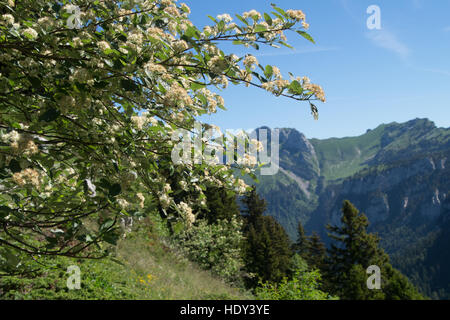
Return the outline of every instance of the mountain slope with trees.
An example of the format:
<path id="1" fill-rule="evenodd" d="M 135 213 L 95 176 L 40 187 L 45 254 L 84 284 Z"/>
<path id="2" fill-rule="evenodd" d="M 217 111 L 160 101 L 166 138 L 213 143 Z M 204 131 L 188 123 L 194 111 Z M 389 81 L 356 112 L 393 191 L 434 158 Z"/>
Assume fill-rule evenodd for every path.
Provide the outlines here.
<path id="1" fill-rule="evenodd" d="M 443 270 L 450 267 L 447 262 L 441 259 L 442 265 L 434 266 L 423 257 L 436 251 L 434 243 L 447 235 L 450 231 L 444 222 L 445 206 L 450 188 L 450 129 L 438 128 L 428 119 L 416 119 L 408 122 L 384 124 L 358 137 L 308 140 L 294 129 L 280 129 L 280 170 L 277 175 L 270 177 L 260 177 L 261 183 L 256 186 L 262 197 L 266 197 L 268 202 L 268 213 L 276 218 L 286 229 L 293 240 L 296 236 L 296 222 L 301 221 L 308 233 L 316 232 L 328 244 L 326 224 L 339 225 L 341 204 L 345 200 L 349 200 L 367 215 L 370 223 L 369 231 L 379 233 L 381 246 L 392 256 L 392 263 L 406 274 L 428 296 L 436 298 L 447 298 L 449 282 L 439 276 L 436 268 Z M 447 245 L 443 245 L 442 250 L 446 251 Z M 433 282 L 433 289 L 428 286 Z"/>

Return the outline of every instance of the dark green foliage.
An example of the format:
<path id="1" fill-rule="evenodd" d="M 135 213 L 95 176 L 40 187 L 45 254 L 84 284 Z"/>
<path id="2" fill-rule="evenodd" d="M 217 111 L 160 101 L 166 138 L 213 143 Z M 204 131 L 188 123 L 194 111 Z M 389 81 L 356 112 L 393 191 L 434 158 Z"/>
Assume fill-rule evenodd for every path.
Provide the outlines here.
<path id="1" fill-rule="evenodd" d="M 290 273 L 292 251 L 290 247 L 290 241 L 288 236 L 281 225 L 272 217 L 263 215 L 266 207 L 264 199 L 259 198 L 254 187 L 243 200 L 246 207 L 244 216 L 245 220 L 244 235 L 247 239 L 244 245 L 244 261 L 247 273 L 255 275 L 248 280 L 249 287 L 255 287 L 259 281 L 279 282 Z"/>
<path id="2" fill-rule="evenodd" d="M 433 299 L 450 299 L 450 273 L 447 271 L 450 270 L 450 193 L 447 193 L 446 199 L 442 204 L 442 209 L 441 214 L 436 224 L 437 226 L 426 236 L 414 242 L 404 250 L 393 256 L 393 259 L 400 269 L 411 276 L 413 282 L 419 284 L 424 293 Z"/>
<path id="3" fill-rule="evenodd" d="M 321 275 L 319 270 L 310 270 L 306 262 L 298 255 L 294 255 L 293 260 L 293 272 L 292 277 L 285 277 L 280 283 L 268 283 L 270 282 L 262 283 L 256 290 L 256 297 L 260 300 L 337 300 L 337 297 L 332 297 L 327 293 L 320 290 Z"/>
<path id="4" fill-rule="evenodd" d="M 342 299 L 358 300 L 377 299 L 384 299 L 389 300 L 400 299 L 404 300 L 413 299 L 422 299 L 422 297 L 408 280 L 390 265 L 388 256 L 378 245 L 380 240 L 376 235 L 367 233 L 367 229 L 369 224 L 367 217 L 361 213 L 348 201 L 344 201 L 341 220 L 341 226 L 326 226 L 330 232 L 330 236 L 334 241 L 329 252 L 326 276 L 330 292 L 337 295 Z M 379 266 L 381 273 L 381 290 L 371 290 L 367 288 L 367 282 L 368 276 L 366 273 L 367 268 L 373 265 Z"/>
<path id="5" fill-rule="evenodd" d="M 325 270 L 326 258 L 326 248 L 324 244 L 321 240 L 319 235 L 315 232 L 310 236 L 306 236 L 305 231 L 303 226 L 300 221 L 298 225 L 298 240 L 293 246 L 294 251 L 299 254 L 301 258 L 305 260 L 310 267 L 318 269 L 322 271 Z"/>
<path id="6" fill-rule="evenodd" d="M 233 218 L 238 217 L 240 213 L 237 201 L 237 197 L 235 193 L 229 191 L 224 188 L 214 187 L 208 187 L 204 193 L 207 199 L 207 203 L 208 211 L 203 210 L 199 212 L 197 217 L 200 219 L 206 219 L 210 225 L 211 224 L 215 223 L 219 220 L 225 220 L 229 221 Z"/>

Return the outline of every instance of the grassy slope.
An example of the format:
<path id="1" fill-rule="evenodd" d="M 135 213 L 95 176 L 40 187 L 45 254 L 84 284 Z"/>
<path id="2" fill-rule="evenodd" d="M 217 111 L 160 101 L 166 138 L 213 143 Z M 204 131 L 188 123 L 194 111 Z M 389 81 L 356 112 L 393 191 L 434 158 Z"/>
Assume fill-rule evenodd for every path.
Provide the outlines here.
<path id="1" fill-rule="evenodd" d="M 67 258 L 48 258 L 39 260 L 46 266 L 39 265 L 40 271 L 35 275 L 26 277 L 20 276 L 10 276 L 0 278 L 0 299 L 141 299 L 145 300 L 200 299 L 253 299 L 251 295 L 228 285 L 207 271 L 201 270 L 194 264 L 190 262 L 170 248 L 164 242 L 155 232 L 147 232 L 152 227 L 147 224 L 133 232 L 125 239 L 121 240 L 115 250 L 115 259 L 121 262 L 121 265 L 111 259 L 95 260 L 83 260 L 79 261 Z M 66 284 L 68 276 L 66 270 L 69 265 L 79 265 L 81 272 L 81 290 L 68 290 Z"/>
<path id="2" fill-rule="evenodd" d="M 339 138 L 333 138 L 324 140 L 310 139 L 315 149 L 320 164 L 321 174 L 328 180 L 332 180 L 349 177 L 367 166 L 365 162 L 374 156 L 380 149 L 380 142 L 386 125 L 382 125 L 373 130 L 369 131 L 365 134 L 357 137 Z"/>

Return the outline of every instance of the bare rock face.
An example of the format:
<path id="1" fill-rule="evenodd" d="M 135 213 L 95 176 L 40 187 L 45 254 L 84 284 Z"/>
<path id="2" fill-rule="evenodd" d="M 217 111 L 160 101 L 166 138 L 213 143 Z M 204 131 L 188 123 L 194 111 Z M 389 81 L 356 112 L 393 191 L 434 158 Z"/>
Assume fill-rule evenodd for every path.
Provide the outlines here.
<path id="1" fill-rule="evenodd" d="M 303 134 L 294 129 L 280 129 L 280 167 L 291 172 L 300 178 L 308 180 L 317 179 L 320 173 L 319 170 L 318 162 L 315 150 L 313 146 Z"/>

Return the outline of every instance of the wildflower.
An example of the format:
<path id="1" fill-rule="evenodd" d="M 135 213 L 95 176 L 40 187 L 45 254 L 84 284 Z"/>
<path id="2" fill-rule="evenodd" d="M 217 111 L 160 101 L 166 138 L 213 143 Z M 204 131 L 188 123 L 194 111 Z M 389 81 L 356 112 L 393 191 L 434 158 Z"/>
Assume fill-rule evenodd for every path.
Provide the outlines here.
<path id="1" fill-rule="evenodd" d="M 194 213 L 193 215 L 192 209 L 189 205 L 183 202 L 180 202 L 178 206 L 182 212 L 184 216 L 187 226 L 189 227 L 194 223 L 196 219 Z"/>
<path id="2" fill-rule="evenodd" d="M 182 189 L 186 191 L 187 191 L 187 182 L 183 180 L 182 179 L 179 183 Z"/>
<path id="3" fill-rule="evenodd" d="M 54 22 L 51 18 L 46 16 L 38 19 L 38 23 L 42 28 L 47 29 L 53 25 L 54 23 Z"/>
<path id="4" fill-rule="evenodd" d="M 273 74 L 275 78 L 280 79 L 282 78 L 281 72 L 279 68 L 275 66 L 272 66 Z"/>
<path id="5" fill-rule="evenodd" d="M 149 121 L 152 126 L 154 126 L 158 125 L 158 121 L 153 117 L 151 117 L 150 116 Z"/>
<path id="6" fill-rule="evenodd" d="M 239 194 L 243 194 L 245 193 L 248 186 L 245 183 L 242 179 L 237 179 L 237 191 Z"/>

